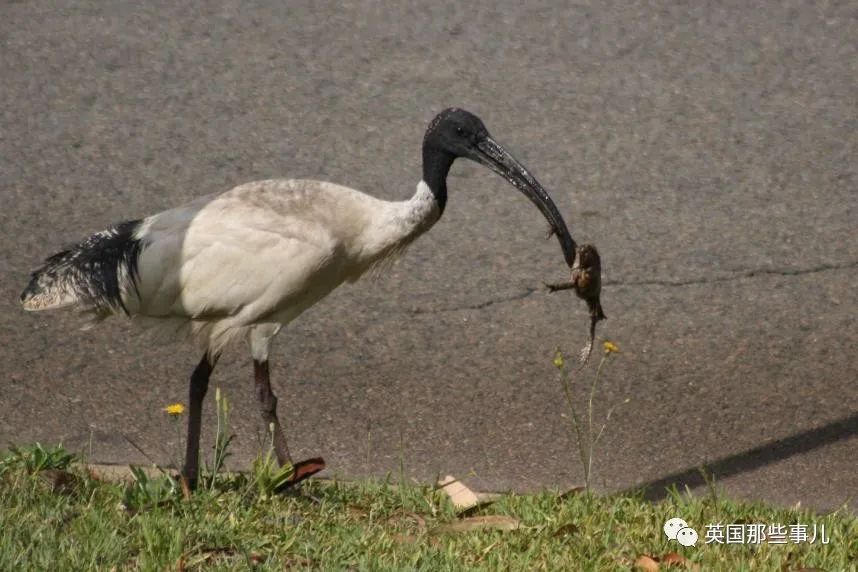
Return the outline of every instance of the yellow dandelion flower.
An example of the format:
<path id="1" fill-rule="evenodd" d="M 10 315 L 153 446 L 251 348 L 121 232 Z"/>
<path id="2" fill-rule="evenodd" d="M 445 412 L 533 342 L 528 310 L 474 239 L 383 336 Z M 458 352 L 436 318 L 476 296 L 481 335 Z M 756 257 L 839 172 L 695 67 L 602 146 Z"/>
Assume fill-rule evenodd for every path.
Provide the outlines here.
<path id="1" fill-rule="evenodd" d="M 553 364 L 559 369 L 562 369 L 564 365 L 564 358 L 562 353 L 558 350 L 557 350 L 555 354 L 555 356 L 553 360 Z"/>
<path id="2" fill-rule="evenodd" d="M 176 403 L 169 405 L 162 410 L 170 415 L 177 416 L 182 414 L 185 410 L 184 404 L 179 403 Z"/>
<path id="3" fill-rule="evenodd" d="M 620 351 L 617 345 L 610 341 L 607 340 L 603 342 L 603 349 L 606 354 L 615 353 L 619 353 Z"/>

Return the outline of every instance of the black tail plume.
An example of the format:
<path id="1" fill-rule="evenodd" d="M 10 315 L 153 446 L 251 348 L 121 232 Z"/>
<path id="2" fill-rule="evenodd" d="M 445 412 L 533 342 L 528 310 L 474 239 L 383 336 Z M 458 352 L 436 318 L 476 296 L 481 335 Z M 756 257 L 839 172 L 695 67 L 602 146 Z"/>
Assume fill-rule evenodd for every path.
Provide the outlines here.
<path id="1" fill-rule="evenodd" d="M 99 312 L 129 312 L 122 298 L 123 290 L 128 291 L 130 286 L 137 294 L 138 266 L 139 255 L 144 246 L 141 240 L 135 236 L 142 220 L 134 220 L 121 223 L 111 228 L 94 234 L 83 241 L 48 258 L 42 267 L 32 273 L 30 282 L 21 295 L 21 301 L 26 310 L 39 310 L 55 308 L 76 304 L 87 310 Z"/>

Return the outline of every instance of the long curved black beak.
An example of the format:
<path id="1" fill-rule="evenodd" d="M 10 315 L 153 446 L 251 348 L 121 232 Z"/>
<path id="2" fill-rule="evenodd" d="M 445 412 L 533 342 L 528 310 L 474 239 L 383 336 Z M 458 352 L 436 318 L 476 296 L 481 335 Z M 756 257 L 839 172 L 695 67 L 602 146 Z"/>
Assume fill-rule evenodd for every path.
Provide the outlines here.
<path id="1" fill-rule="evenodd" d="M 548 222 L 561 245 L 566 262 L 570 268 L 575 264 L 576 245 L 569 232 L 565 222 L 549 194 L 535 178 L 528 172 L 526 168 L 503 147 L 488 135 L 475 144 L 476 151 L 471 158 L 488 167 L 503 177 L 532 201 L 539 209 Z"/>

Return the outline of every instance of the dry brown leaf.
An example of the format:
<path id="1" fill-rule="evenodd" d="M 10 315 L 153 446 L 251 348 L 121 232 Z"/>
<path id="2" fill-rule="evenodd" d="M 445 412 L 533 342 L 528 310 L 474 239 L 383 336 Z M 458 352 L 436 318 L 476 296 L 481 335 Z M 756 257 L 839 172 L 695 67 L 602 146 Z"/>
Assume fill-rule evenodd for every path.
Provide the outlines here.
<path id="1" fill-rule="evenodd" d="M 508 531 L 517 529 L 521 526 L 519 521 L 515 518 L 503 515 L 485 515 L 466 518 L 450 523 L 439 528 L 440 532 L 468 532 L 487 529 Z"/>
<path id="2" fill-rule="evenodd" d="M 448 475 L 438 483 L 449 497 L 454 506 L 455 510 L 459 512 L 469 509 L 480 502 L 476 494 L 453 476 Z"/>
<path id="3" fill-rule="evenodd" d="M 696 571 L 700 571 L 700 566 L 692 562 L 685 557 L 675 552 L 672 552 L 665 555 L 661 558 L 661 562 L 665 565 L 670 566 L 676 566 L 683 567 L 689 570 Z"/>
<path id="4" fill-rule="evenodd" d="M 640 555 L 635 562 L 635 568 L 648 572 L 661 570 L 667 568 L 675 569 L 676 568 L 685 568 L 697 572 L 700 570 L 699 565 L 693 563 L 683 556 L 675 552 L 670 552 L 660 557 L 653 555 Z"/>
<path id="5" fill-rule="evenodd" d="M 686 558 L 675 552 L 671 552 L 661 557 L 660 561 L 665 564 L 671 564 L 669 565 L 680 564 L 684 564 L 688 561 Z"/>
<path id="6" fill-rule="evenodd" d="M 647 555 L 640 555 L 637 559 L 634 564 L 635 569 L 641 570 L 645 572 L 658 572 L 660 568 L 658 561 L 654 557 Z"/>

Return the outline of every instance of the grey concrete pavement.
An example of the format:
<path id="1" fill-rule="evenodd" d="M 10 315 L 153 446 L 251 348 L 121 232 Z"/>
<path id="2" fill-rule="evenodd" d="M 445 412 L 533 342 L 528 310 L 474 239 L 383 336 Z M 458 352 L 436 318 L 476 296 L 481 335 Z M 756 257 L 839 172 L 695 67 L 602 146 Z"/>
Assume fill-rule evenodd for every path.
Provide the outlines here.
<path id="1" fill-rule="evenodd" d="M 84 333 L 68 313 L 29 315 L 16 300 L 38 261 L 93 231 L 247 181 L 275 177 L 313 177 L 343 183 L 389 199 L 410 196 L 420 176 L 420 141 L 427 121 L 443 107 L 458 105 L 476 112 L 552 193 L 577 240 L 598 244 L 604 263 L 606 321 L 599 332 L 623 348 L 597 396 L 600 414 L 617 405 L 596 460 L 596 481 L 603 491 L 654 483 L 653 497 L 667 484 L 700 484 L 695 468 L 707 463 L 727 492 L 738 496 L 832 508 L 858 492 L 858 294 L 858 45 L 858 6 L 854 3 L 769 2 L 750 8 L 724 2 L 546 2 L 319 2 L 195 3 L 3 2 L 0 13 L 0 442 L 61 441 L 101 462 L 145 462 L 126 437 L 163 463 L 178 454 L 176 431 L 160 408 L 185 399 L 187 378 L 198 359 L 191 345 L 155 346 L 119 319 Z M 581 482 L 577 451 L 567 435 L 562 396 L 551 359 L 556 346 L 575 352 L 585 341 L 586 311 L 571 295 L 542 293 L 540 283 L 565 279 L 560 251 L 537 211 L 501 179 L 461 161 L 453 167 L 447 213 L 382 279 L 344 287 L 293 323 L 279 338 L 271 371 L 293 448 L 299 456 L 324 455 L 333 473 L 348 477 L 404 470 L 417 479 L 475 471 L 477 487 L 527 489 L 570 486 Z M 225 355 L 212 379 L 234 401 L 235 464 L 247 463 L 258 449 L 250 358 L 242 346 Z M 212 437 L 214 401 L 208 403 L 204 439 Z"/>

